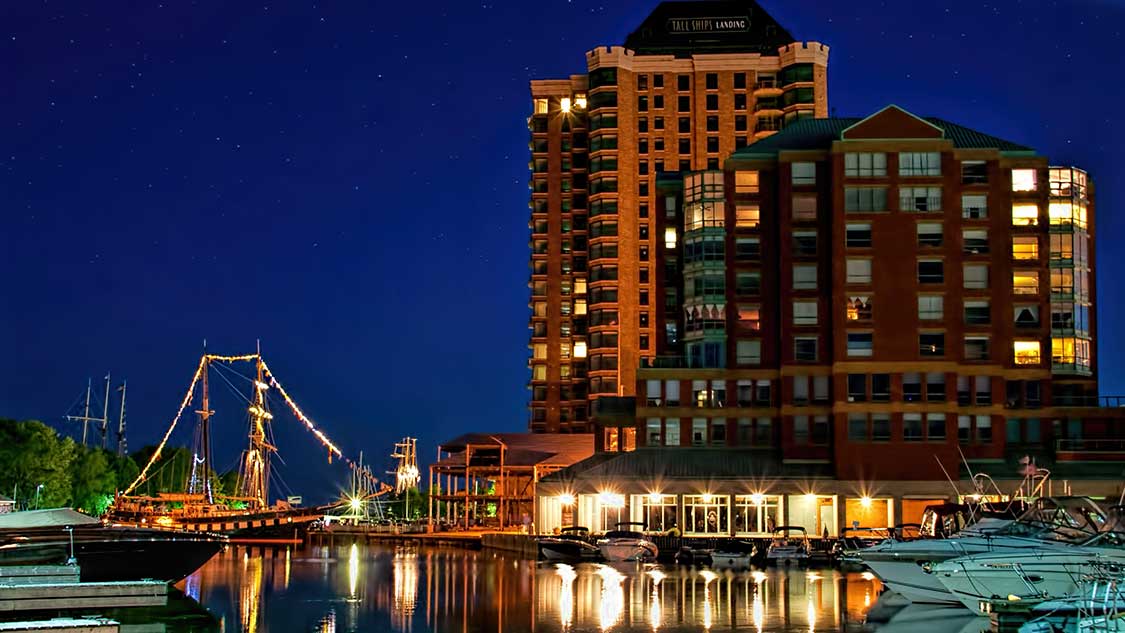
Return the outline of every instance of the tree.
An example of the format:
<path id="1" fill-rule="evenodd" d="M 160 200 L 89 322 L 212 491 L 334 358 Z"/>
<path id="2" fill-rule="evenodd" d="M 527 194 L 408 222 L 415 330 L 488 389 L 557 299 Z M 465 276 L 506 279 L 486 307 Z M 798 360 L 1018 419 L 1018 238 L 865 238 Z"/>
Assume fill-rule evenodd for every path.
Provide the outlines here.
<path id="1" fill-rule="evenodd" d="M 99 516 L 105 512 L 113 498 L 117 479 L 107 456 L 107 452 L 99 448 L 85 448 L 79 450 L 72 467 L 72 499 L 75 507 L 91 515 Z"/>
<path id="2" fill-rule="evenodd" d="M 71 468 L 77 449 L 75 443 L 69 438 L 61 439 L 53 429 L 38 421 L 18 421 L 0 418 L 0 490 L 13 492 L 16 502 L 25 507 L 35 507 L 46 508 L 66 505 L 72 499 Z"/>

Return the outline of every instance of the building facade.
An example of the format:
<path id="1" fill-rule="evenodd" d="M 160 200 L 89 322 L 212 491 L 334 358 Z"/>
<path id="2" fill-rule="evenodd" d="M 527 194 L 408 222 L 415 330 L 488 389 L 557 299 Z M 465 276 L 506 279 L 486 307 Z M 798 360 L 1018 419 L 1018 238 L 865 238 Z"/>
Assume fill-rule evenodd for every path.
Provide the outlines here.
<path id="1" fill-rule="evenodd" d="M 570 518 L 601 529 L 619 519 L 645 521 L 652 530 L 679 524 L 686 535 L 760 534 L 772 525 L 801 525 L 816 537 L 855 524 L 879 527 L 917 521 L 926 505 L 975 491 L 1000 496 L 1052 491 L 1115 497 L 1120 493 L 1125 424 L 1121 403 L 1099 399 L 1097 385 L 1093 185 L 1078 168 L 1053 166 L 1034 150 L 941 119 L 921 118 L 893 105 L 866 118 L 805 119 L 733 153 L 719 169 L 697 168 L 658 177 L 650 230 L 663 238 L 650 254 L 659 301 L 651 313 L 665 328 L 636 370 L 635 398 L 603 398 L 593 407 L 598 455 L 548 478 L 538 501 L 544 527 L 567 514 L 560 501 L 573 500 Z"/>
<path id="2" fill-rule="evenodd" d="M 722 162 L 737 150 L 804 118 L 828 116 L 826 78 L 828 47 L 816 42 L 799 42 L 752 1 L 662 2 L 622 46 L 599 47 L 586 53 L 586 74 L 531 82 L 533 110 L 529 120 L 531 159 L 530 384 L 530 430 L 538 432 L 587 432 L 592 429 L 591 404 L 600 397 L 633 396 L 637 381 L 637 368 L 655 358 L 664 340 L 678 340 L 680 321 L 664 317 L 665 307 L 681 303 L 676 286 L 665 282 L 682 274 L 675 259 L 661 254 L 675 234 L 664 230 L 658 189 L 662 174 L 721 169 Z"/>

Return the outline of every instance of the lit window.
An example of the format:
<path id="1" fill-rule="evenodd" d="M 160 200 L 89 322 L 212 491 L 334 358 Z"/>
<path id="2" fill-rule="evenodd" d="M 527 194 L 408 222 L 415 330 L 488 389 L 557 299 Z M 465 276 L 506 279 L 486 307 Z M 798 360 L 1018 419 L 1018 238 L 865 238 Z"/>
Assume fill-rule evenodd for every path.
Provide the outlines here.
<path id="1" fill-rule="evenodd" d="M 740 304 L 738 307 L 738 322 L 740 327 L 747 330 L 756 331 L 760 329 L 760 306 L 755 304 Z"/>
<path id="2" fill-rule="evenodd" d="M 574 106 L 579 109 L 585 109 L 587 104 L 586 96 L 583 92 L 575 95 L 574 102 Z"/>
<path id="3" fill-rule="evenodd" d="M 736 208 L 736 227 L 741 228 L 755 228 L 759 226 L 760 218 L 760 211 L 758 205 L 738 205 Z"/>
<path id="4" fill-rule="evenodd" d="M 1013 236 L 1012 255 L 1015 260 L 1034 260 L 1038 259 L 1038 237 L 1034 236 Z"/>
<path id="5" fill-rule="evenodd" d="M 1037 295 L 1039 292 L 1039 286 L 1038 271 L 1017 270 L 1013 272 L 1013 293 L 1019 295 Z"/>
<path id="6" fill-rule="evenodd" d="M 547 355 L 547 345 L 543 343 L 536 343 L 533 347 L 533 358 L 538 359 L 546 359 Z"/>
<path id="7" fill-rule="evenodd" d="M 1017 192 L 1022 192 L 1035 191 L 1037 188 L 1037 183 L 1036 170 L 1032 169 L 1012 169 L 1012 191 Z"/>
<path id="8" fill-rule="evenodd" d="M 943 317 L 943 296 L 939 295 L 920 295 L 918 298 L 918 316 L 920 320 L 941 320 Z"/>
<path id="9" fill-rule="evenodd" d="M 869 259 L 854 259 L 850 258 L 846 260 L 846 283 L 870 284 L 872 279 L 872 261 Z"/>
<path id="10" fill-rule="evenodd" d="M 847 355 L 853 357 L 870 357 L 873 353 L 873 334 L 870 332 L 847 332 Z"/>
<path id="11" fill-rule="evenodd" d="M 534 114 L 546 114 L 548 111 L 548 99 L 544 98 L 535 98 L 534 101 Z"/>
<path id="12" fill-rule="evenodd" d="M 793 289 L 817 289 L 817 269 L 816 265 L 801 264 L 793 265 Z"/>
<path id="13" fill-rule="evenodd" d="M 796 325 L 817 325 L 817 301 L 793 301 L 793 323 Z"/>
<path id="14" fill-rule="evenodd" d="M 870 296 L 851 296 L 847 298 L 846 309 L 846 317 L 848 321 L 870 321 L 872 318 L 873 305 Z"/>
<path id="15" fill-rule="evenodd" d="M 585 341 L 575 341 L 573 346 L 574 358 L 585 358 L 587 354 L 587 345 Z"/>
<path id="16" fill-rule="evenodd" d="M 667 249 L 675 249 L 677 242 L 677 238 L 676 229 L 673 227 L 666 227 L 665 232 L 665 236 L 664 241 Z"/>
<path id="17" fill-rule="evenodd" d="M 899 176 L 937 176 L 941 174 L 940 163 L 940 153 L 936 152 L 899 152 Z"/>
<path id="18" fill-rule="evenodd" d="M 989 287 L 989 269 L 987 264 L 965 264 L 963 267 L 963 287 L 969 289 L 985 289 Z"/>
<path id="19" fill-rule="evenodd" d="M 737 171 L 735 175 L 735 189 L 736 193 L 759 193 L 759 171 Z"/>
<path id="20" fill-rule="evenodd" d="M 815 194 L 795 194 L 792 199 L 792 214 L 793 220 L 798 221 L 815 220 L 817 211 L 817 198 Z"/>
<path id="21" fill-rule="evenodd" d="M 571 104 L 571 99 L 568 97 L 564 97 L 560 99 L 560 109 L 565 113 L 570 113 L 572 105 Z"/>
<path id="22" fill-rule="evenodd" d="M 792 184 L 797 185 L 808 185 L 815 184 L 816 180 L 816 164 L 811 162 L 796 162 L 791 164 L 792 174 Z"/>
<path id="23" fill-rule="evenodd" d="M 847 153 L 845 156 L 845 175 L 849 177 L 881 177 L 886 176 L 886 153 Z"/>
<path id="24" fill-rule="evenodd" d="M 1040 353 L 1040 341 L 1020 341 L 1018 340 L 1013 342 L 1014 362 L 1017 365 L 1037 365 L 1041 362 Z"/>
<path id="25" fill-rule="evenodd" d="M 1019 203 L 1013 204 L 1012 211 L 1012 226 L 1034 226 L 1038 224 L 1039 209 L 1037 205 L 1033 203 Z"/>
<path id="26" fill-rule="evenodd" d="M 546 365 L 542 364 L 537 364 L 533 366 L 533 380 L 539 381 L 546 380 Z"/>

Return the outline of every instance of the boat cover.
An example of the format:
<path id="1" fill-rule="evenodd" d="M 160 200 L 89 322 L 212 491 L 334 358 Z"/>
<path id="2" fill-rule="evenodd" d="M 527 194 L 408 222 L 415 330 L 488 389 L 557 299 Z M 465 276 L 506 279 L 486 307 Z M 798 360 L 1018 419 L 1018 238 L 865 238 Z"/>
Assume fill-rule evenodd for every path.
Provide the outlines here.
<path id="1" fill-rule="evenodd" d="M 0 514 L 0 529 L 24 529 L 28 528 L 94 524 L 100 523 L 99 520 L 69 508 L 59 508 L 55 509 L 48 509 L 16 512 L 5 514 Z"/>

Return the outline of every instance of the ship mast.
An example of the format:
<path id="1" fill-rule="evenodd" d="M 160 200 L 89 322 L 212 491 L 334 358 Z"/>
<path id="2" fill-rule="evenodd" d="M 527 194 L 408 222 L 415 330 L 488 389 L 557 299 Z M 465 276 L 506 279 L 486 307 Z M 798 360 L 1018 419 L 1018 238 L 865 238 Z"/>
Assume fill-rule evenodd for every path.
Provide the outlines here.
<path id="1" fill-rule="evenodd" d="M 189 482 L 189 493 L 196 493 L 200 483 L 209 503 L 214 503 L 211 479 L 207 472 L 211 462 L 211 454 L 209 421 L 214 412 L 210 409 L 209 392 L 209 366 L 210 360 L 206 353 L 206 343 L 204 343 L 204 356 L 202 361 L 201 378 L 201 408 L 195 412 L 199 415 L 198 438 L 198 446 L 202 456 L 192 455 L 191 475 Z M 198 466 L 202 466 L 202 480 L 198 471 Z"/>
<path id="2" fill-rule="evenodd" d="M 267 408 L 265 396 L 269 386 L 265 379 L 265 368 L 261 358 L 260 345 L 256 357 L 257 373 L 254 385 L 254 400 L 248 409 L 250 416 L 249 449 L 244 453 L 242 495 L 252 500 L 257 507 L 264 508 L 269 505 L 269 478 L 270 454 L 278 449 L 267 441 L 266 425 L 273 417 Z"/>
<path id="3" fill-rule="evenodd" d="M 123 381 L 122 385 L 118 388 L 121 393 L 120 412 L 119 416 L 117 452 L 118 456 L 124 456 L 127 452 L 125 413 L 125 404 L 127 381 Z"/>
<path id="4" fill-rule="evenodd" d="M 105 396 L 103 404 L 103 415 L 101 421 L 100 431 L 102 436 L 102 449 L 105 450 L 108 446 L 108 414 L 110 390 L 111 377 L 108 372 L 105 379 L 106 383 L 105 388 Z"/>

